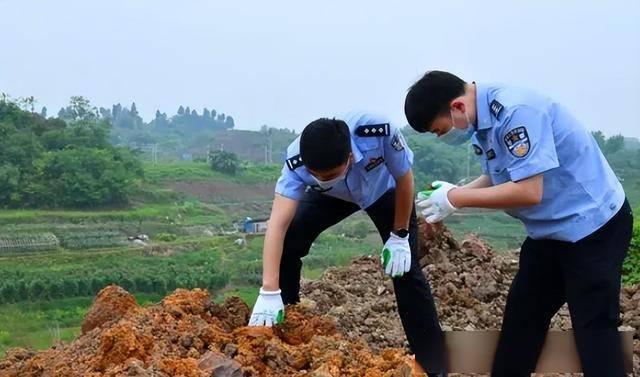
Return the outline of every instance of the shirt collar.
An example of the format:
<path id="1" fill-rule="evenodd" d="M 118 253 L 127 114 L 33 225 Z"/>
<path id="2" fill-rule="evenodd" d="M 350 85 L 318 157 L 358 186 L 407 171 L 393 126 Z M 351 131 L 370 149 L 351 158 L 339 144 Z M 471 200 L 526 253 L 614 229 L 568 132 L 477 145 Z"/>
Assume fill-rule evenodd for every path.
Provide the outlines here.
<path id="1" fill-rule="evenodd" d="M 493 123 L 491 118 L 491 114 L 489 106 L 489 87 L 482 84 L 476 84 L 476 94 L 477 130 L 485 130 L 493 127 Z"/>

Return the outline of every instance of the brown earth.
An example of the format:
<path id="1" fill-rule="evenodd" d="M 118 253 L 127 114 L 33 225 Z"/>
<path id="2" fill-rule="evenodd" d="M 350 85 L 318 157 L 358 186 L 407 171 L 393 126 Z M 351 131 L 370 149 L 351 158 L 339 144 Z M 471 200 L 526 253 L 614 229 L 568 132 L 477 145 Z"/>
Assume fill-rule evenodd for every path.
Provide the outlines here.
<path id="1" fill-rule="evenodd" d="M 344 268 L 329 268 L 318 281 L 305 281 L 302 286 L 303 302 L 297 306 L 288 308 L 285 324 L 274 329 L 245 327 L 251 310 L 236 297 L 228 298 L 222 306 L 211 302 L 208 293 L 202 290 L 177 290 L 157 305 L 140 308 L 130 294 L 116 286 L 107 287 L 99 293 L 82 326 L 83 334 L 70 344 L 61 344 L 40 353 L 14 348 L 0 363 L 0 376 L 241 376 L 411 376 L 417 374 L 406 351 L 406 341 L 396 310 L 391 281 L 383 275 L 377 257 L 360 257 Z M 517 269 L 518 254 L 514 252 L 496 254 L 480 239 L 471 235 L 458 244 L 447 230 L 421 223 L 421 263 L 433 290 L 443 328 L 457 330 L 498 329 L 509 285 Z M 621 296 L 622 319 L 625 325 L 640 329 L 640 289 L 637 285 L 623 288 Z M 551 323 L 554 328 L 567 329 L 571 327 L 568 311 L 564 307 Z M 640 340 L 637 331 L 634 344 L 636 371 L 640 366 Z"/>
<path id="2" fill-rule="evenodd" d="M 518 252 L 494 253 L 490 246 L 477 237 L 470 234 L 462 243 L 457 243 L 448 230 L 421 222 L 420 260 L 433 292 L 442 326 L 444 330 L 463 330 L 500 329 L 507 293 L 518 266 Z M 329 268 L 319 280 L 302 282 L 302 291 L 305 304 L 313 309 L 315 313 L 327 314 L 335 319 L 339 330 L 348 339 L 363 339 L 374 351 L 387 347 L 408 347 L 398 314 L 391 281 L 381 274 L 379 257 L 360 257 L 344 268 Z M 621 307 L 623 324 L 636 329 L 634 345 L 634 363 L 636 371 L 640 370 L 640 285 L 624 287 L 621 293 Z M 553 319 L 551 327 L 557 329 L 571 329 L 571 323 L 566 304 Z"/>
<path id="3" fill-rule="evenodd" d="M 13 348 L 0 363 L 0 377 L 43 376 L 161 376 L 203 377 L 208 376 L 313 376 L 317 377 L 350 376 L 410 377 L 418 374 L 412 369 L 413 361 L 403 349 L 387 349 L 375 354 L 361 341 L 347 341 L 337 331 L 335 322 L 329 317 L 312 314 L 304 306 L 288 307 L 286 324 L 271 329 L 245 327 L 251 310 L 236 297 L 228 298 L 222 306 L 211 302 L 208 292 L 199 289 L 187 290 L 178 289 L 159 304 L 144 308 L 138 307 L 130 294 L 116 286 L 108 286 L 99 293 L 83 324 L 83 334 L 70 344 L 60 345 L 41 352 Z"/>

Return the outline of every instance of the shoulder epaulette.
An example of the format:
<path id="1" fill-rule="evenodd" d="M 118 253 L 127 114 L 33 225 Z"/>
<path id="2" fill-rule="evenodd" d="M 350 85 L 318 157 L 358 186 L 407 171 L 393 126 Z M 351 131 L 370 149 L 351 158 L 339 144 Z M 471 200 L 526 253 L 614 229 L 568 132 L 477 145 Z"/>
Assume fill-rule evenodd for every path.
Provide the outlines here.
<path id="1" fill-rule="evenodd" d="M 300 154 L 298 154 L 288 159 L 287 158 L 286 163 L 290 170 L 292 171 L 303 165 L 302 160 Z"/>
<path id="2" fill-rule="evenodd" d="M 357 127 L 355 132 L 357 136 L 364 137 L 371 137 L 390 136 L 390 128 L 389 123 L 380 124 L 362 125 Z"/>

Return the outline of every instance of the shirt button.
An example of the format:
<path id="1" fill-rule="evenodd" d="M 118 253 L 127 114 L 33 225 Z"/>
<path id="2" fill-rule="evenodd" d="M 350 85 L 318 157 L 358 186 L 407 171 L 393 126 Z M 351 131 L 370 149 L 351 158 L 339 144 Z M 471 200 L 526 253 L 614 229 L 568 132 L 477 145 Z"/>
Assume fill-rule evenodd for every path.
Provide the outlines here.
<path id="1" fill-rule="evenodd" d="M 616 208 L 616 204 L 612 204 L 614 203 L 610 204 L 609 208 L 611 209 L 609 210 L 615 210 Z"/>

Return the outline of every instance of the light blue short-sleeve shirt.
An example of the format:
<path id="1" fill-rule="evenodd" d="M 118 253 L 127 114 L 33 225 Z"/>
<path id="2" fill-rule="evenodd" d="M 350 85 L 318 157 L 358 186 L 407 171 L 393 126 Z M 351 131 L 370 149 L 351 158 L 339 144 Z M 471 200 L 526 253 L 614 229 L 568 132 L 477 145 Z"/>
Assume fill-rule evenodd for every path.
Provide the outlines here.
<path id="1" fill-rule="evenodd" d="M 302 200 L 306 191 L 311 190 L 357 204 L 364 209 L 370 206 L 386 192 L 395 187 L 395 180 L 407 174 L 411 168 L 413 161 L 413 153 L 408 146 L 400 130 L 385 117 L 365 112 L 354 112 L 338 118 L 346 122 L 350 130 L 353 162 L 349 169 L 345 179 L 329 189 L 323 189 L 318 186 L 314 178 L 306 169 L 300 157 L 299 144 L 299 137 L 291 143 L 287 150 L 287 157 L 275 189 L 276 193 L 294 200 Z"/>
<path id="2" fill-rule="evenodd" d="M 474 151 L 482 160 L 483 172 L 489 176 L 494 185 L 512 181 L 516 182 L 540 174 L 544 176 L 544 189 L 542 201 L 539 205 L 508 210 L 507 213 L 523 222 L 530 237 L 534 239 L 551 239 L 575 242 L 596 231 L 618 212 L 625 200 L 625 193 L 619 181 L 607 162 L 590 132 L 562 106 L 551 99 L 529 90 L 512 86 L 476 84 L 477 92 L 477 127 L 472 139 Z"/>

